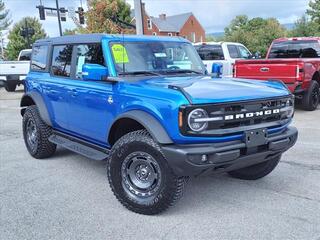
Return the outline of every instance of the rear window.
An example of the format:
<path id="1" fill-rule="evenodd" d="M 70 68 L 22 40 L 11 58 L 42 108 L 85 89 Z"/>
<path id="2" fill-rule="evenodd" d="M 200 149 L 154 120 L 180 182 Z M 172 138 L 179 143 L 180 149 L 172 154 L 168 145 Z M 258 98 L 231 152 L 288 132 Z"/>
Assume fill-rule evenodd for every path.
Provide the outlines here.
<path id="1" fill-rule="evenodd" d="M 318 41 L 314 40 L 306 40 L 304 41 L 292 41 L 274 42 L 272 46 L 269 54 L 269 58 L 319 58 L 320 56 L 320 45 Z"/>
<path id="2" fill-rule="evenodd" d="M 61 45 L 57 46 L 54 46 L 53 50 L 52 59 L 52 74 L 56 76 L 66 77 L 70 77 L 71 67 L 72 52 L 73 46 L 71 45 Z"/>
<path id="3" fill-rule="evenodd" d="M 232 59 L 241 58 L 240 53 L 239 55 L 238 49 L 236 45 L 229 45 L 227 46 L 230 56 Z"/>
<path id="4" fill-rule="evenodd" d="M 45 70 L 47 66 L 47 60 L 48 50 L 48 46 L 44 45 L 42 46 L 35 46 L 33 47 L 31 65 L 31 69 L 34 70 Z M 22 60 L 22 56 L 21 55 L 20 60 Z"/>
<path id="5" fill-rule="evenodd" d="M 19 58 L 19 61 L 30 61 L 31 57 L 31 51 L 29 50 L 27 51 L 21 51 Z"/>
<path id="6" fill-rule="evenodd" d="M 222 48 L 220 45 L 203 45 L 201 46 L 195 46 L 196 49 L 199 55 L 202 60 L 225 60 Z"/>

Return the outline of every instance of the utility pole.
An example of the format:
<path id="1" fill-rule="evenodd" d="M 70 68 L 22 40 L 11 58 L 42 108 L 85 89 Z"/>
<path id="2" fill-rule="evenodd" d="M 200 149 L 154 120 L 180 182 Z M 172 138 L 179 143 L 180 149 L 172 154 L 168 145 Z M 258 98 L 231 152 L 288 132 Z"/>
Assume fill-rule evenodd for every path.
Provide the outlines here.
<path id="1" fill-rule="evenodd" d="M 61 37 L 62 35 L 62 30 L 61 23 L 60 14 L 60 10 L 58 0 L 56 0 L 56 4 L 57 14 L 58 19 L 59 31 Z"/>
<path id="2" fill-rule="evenodd" d="M 135 13 L 136 27 L 136 34 L 139 35 L 143 35 L 144 33 L 143 28 L 143 24 L 142 9 L 142 5 L 141 0 L 134 0 L 134 9 Z"/>

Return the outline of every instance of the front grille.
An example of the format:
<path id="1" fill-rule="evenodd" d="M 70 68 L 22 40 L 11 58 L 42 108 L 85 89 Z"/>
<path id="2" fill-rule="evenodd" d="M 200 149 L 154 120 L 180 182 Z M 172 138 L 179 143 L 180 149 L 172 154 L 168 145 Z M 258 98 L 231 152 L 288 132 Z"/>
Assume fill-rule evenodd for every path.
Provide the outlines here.
<path id="1" fill-rule="evenodd" d="M 181 108 L 182 114 L 185 121 L 182 128 L 180 129 L 182 134 L 187 135 L 225 135 L 243 131 L 250 128 L 253 126 L 278 126 L 288 122 L 288 114 L 284 110 L 294 105 L 293 98 L 291 96 L 284 98 L 267 100 L 251 101 L 230 103 L 187 106 Z M 207 112 L 209 121 L 208 122 L 208 127 L 203 132 L 194 132 L 189 128 L 187 119 L 191 111 L 198 108 L 204 109 Z M 222 131 L 227 130 L 229 131 Z"/>

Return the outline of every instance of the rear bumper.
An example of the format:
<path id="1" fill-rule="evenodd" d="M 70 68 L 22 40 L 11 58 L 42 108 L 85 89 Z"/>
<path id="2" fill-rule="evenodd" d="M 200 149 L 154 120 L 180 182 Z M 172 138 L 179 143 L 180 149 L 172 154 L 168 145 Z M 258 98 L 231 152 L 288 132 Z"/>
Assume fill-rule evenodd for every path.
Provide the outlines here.
<path id="1" fill-rule="evenodd" d="M 194 176 L 216 172 L 216 173 L 225 172 L 242 168 L 262 162 L 266 161 L 285 152 L 295 144 L 299 133 L 295 127 L 289 127 L 280 133 L 274 134 L 270 134 L 267 139 L 267 143 L 258 147 L 248 148 L 243 141 L 236 141 L 224 143 L 206 144 L 178 145 L 163 145 L 162 150 L 170 166 L 178 176 Z"/>

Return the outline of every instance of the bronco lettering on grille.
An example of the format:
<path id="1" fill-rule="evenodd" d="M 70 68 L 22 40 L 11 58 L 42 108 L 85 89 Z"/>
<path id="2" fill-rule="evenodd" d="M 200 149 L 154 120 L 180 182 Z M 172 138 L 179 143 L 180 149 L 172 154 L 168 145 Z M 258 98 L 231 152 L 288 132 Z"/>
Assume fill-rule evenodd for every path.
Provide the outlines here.
<path id="1" fill-rule="evenodd" d="M 273 115 L 278 114 L 280 113 L 280 109 L 274 109 L 272 110 L 268 110 L 253 112 L 241 113 L 237 114 L 229 115 L 224 116 L 224 120 L 228 120 L 241 119 L 257 117 Z"/>

